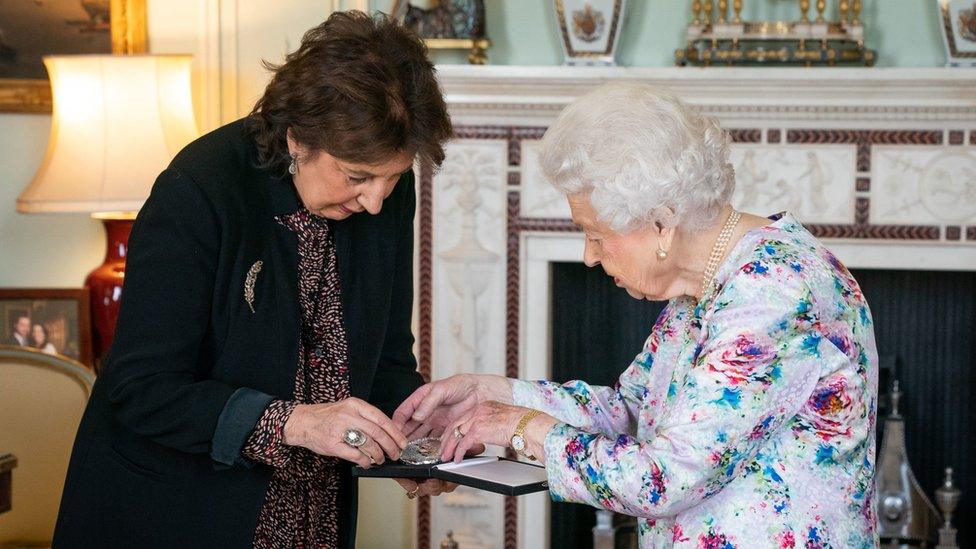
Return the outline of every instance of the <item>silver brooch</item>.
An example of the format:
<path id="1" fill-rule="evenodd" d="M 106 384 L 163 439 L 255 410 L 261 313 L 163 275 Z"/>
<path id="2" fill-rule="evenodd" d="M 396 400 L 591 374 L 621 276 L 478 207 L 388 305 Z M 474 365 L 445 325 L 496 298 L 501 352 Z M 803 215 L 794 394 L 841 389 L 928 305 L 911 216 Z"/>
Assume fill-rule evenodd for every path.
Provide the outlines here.
<path id="1" fill-rule="evenodd" d="M 252 265 L 247 273 L 244 285 L 244 298 L 253 314 L 255 311 L 253 303 L 255 298 L 254 287 L 256 282 L 257 276 L 261 271 L 263 267 L 263 261 L 258 260 Z"/>

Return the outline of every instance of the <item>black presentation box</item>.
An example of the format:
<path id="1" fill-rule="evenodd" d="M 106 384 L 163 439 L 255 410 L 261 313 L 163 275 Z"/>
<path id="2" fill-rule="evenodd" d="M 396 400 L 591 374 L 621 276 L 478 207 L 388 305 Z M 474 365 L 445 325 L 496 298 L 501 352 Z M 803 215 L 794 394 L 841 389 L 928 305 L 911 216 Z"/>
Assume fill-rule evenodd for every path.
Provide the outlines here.
<path id="1" fill-rule="evenodd" d="M 508 496 L 516 496 L 548 490 L 548 486 L 545 468 L 539 465 L 496 457 L 476 457 L 466 459 L 458 464 L 452 462 L 427 465 L 411 465 L 398 462 L 389 462 L 366 469 L 357 466 L 353 468 L 353 476 L 359 477 L 424 479 L 433 478 Z"/>

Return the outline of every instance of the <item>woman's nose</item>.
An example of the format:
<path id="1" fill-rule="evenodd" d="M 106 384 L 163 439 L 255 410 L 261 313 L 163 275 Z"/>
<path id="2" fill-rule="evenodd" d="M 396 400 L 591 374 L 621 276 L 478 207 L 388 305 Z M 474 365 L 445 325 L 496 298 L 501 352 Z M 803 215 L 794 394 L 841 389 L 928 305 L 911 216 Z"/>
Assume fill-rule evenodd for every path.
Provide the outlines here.
<path id="1" fill-rule="evenodd" d="M 591 268 L 596 266 L 600 264 L 600 261 L 594 249 L 594 245 L 593 245 L 587 240 L 584 247 L 583 261 L 586 266 Z"/>
<path id="2" fill-rule="evenodd" d="M 382 206 L 385 197 L 381 189 L 367 189 L 362 193 L 358 199 L 359 202 L 367 212 L 373 215 L 380 213 Z"/>

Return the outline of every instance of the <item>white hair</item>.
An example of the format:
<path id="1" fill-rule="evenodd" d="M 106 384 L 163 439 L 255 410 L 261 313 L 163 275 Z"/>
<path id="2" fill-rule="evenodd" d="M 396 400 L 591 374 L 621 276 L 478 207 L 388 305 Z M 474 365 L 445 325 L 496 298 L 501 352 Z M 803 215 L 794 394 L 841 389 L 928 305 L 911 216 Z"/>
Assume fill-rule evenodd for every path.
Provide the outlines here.
<path id="1" fill-rule="evenodd" d="M 691 231 L 708 228 L 729 200 L 734 188 L 733 168 L 729 161 L 729 137 L 714 118 L 698 114 L 673 95 L 650 86 L 633 83 L 615 83 L 601 86 L 581 97 L 565 108 L 545 134 L 541 144 L 540 161 L 543 174 L 556 188 L 568 195 L 589 193 L 591 203 L 598 217 L 620 233 L 659 221 L 664 226 L 680 226 Z"/>

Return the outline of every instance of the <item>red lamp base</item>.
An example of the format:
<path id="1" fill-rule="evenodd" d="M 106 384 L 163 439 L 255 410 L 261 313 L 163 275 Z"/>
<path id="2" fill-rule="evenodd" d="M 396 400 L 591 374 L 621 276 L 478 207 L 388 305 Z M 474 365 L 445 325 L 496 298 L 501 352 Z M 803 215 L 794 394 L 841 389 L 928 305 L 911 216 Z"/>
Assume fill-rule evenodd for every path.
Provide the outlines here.
<path id="1" fill-rule="evenodd" d="M 118 316 L 123 283 L 129 235 L 133 224 L 132 216 L 101 217 L 107 233 L 107 248 L 104 262 L 87 276 L 85 286 L 89 289 L 93 329 L 95 368 L 97 373 L 101 362 L 111 345 Z"/>

